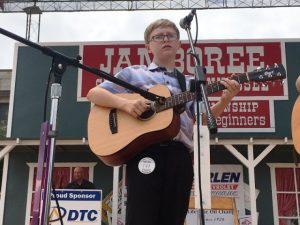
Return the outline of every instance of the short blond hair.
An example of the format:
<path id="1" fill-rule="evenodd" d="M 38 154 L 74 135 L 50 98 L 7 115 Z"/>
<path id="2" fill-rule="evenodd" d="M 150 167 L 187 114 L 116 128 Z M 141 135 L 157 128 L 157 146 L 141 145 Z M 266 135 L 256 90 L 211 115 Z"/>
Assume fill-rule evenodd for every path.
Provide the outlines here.
<path id="1" fill-rule="evenodd" d="M 150 40 L 150 35 L 154 29 L 162 27 L 170 27 L 174 29 L 178 37 L 178 39 L 180 38 L 180 34 L 178 29 L 174 22 L 171 21 L 167 19 L 159 19 L 155 21 L 148 25 L 144 33 L 144 39 L 146 44 L 149 44 Z"/>

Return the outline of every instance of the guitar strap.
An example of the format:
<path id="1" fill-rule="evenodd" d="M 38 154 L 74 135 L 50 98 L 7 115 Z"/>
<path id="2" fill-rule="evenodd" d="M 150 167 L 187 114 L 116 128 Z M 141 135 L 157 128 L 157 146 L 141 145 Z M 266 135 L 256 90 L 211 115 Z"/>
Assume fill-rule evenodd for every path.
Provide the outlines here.
<path id="1" fill-rule="evenodd" d="M 175 77 L 176 75 L 181 89 L 183 93 L 184 92 L 186 91 L 186 83 L 185 76 L 175 68 L 174 71 Z M 180 114 L 185 111 L 185 104 L 183 104 L 175 108 L 175 111 Z"/>
<path id="2" fill-rule="evenodd" d="M 175 68 L 174 71 L 174 72 L 177 77 L 179 84 L 183 93 L 184 92 L 186 91 L 186 83 L 185 76 Z"/>

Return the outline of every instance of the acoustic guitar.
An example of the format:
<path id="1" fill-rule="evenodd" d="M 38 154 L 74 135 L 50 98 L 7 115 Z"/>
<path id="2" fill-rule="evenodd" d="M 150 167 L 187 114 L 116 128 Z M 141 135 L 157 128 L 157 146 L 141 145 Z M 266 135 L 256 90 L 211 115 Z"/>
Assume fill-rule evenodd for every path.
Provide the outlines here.
<path id="1" fill-rule="evenodd" d="M 99 157 L 106 165 L 113 166 L 121 165 L 125 163 L 139 152 L 152 144 L 172 139 L 178 134 L 180 127 L 180 118 L 178 113 L 174 112 L 173 108 L 195 99 L 195 93 L 190 91 L 183 92 L 174 96 L 171 95 L 167 87 L 163 85 L 157 85 L 150 89 L 149 91 L 165 98 L 164 103 L 158 102 L 151 102 L 151 108 L 143 114 L 140 119 L 134 118 L 125 112 L 120 110 L 94 105 L 91 109 L 88 120 L 88 137 L 89 145 L 93 153 Z M 235 75 L 230 78 L 235 80 L 240 84 L 251 81 L 262 82 L 277 80 L 286 78 L 286 72 L 284 66 L 275 64 L 274 66 L 265 68 L 258 69 L 254 71 Z M 220 91 L 226 89 L 219 81 L 205 86 L 208 94 Z M 128 99 L 144 99 L 138 94 L 127 94 L 117 94 L 121 97 Z"/>

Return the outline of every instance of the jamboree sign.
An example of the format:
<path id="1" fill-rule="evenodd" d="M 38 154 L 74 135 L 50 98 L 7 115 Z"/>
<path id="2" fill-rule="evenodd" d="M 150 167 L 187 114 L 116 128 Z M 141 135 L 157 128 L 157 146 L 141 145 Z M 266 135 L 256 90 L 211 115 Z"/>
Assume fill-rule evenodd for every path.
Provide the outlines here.
<path id="1" fill-rule="evenodd" d="M 231 75 L 250 72 L 260 68 L 264 68 L 276 64 L 285 64 L 283 44 L 279 41 L 257 42 L 240 42 L 207 42 L 196 45 L 196 49 L 202 64 L 206 70 L 206 78 L 207 84 L 211 84 Z M 220 132 L 275 132 L 274 103 L 275 100 L 288 100 L 286 83 L 282 85 L 281 80 L 277 80 L 268 86 L 264 83 L 248 82 L 242 84 L 240 93 L 234 99 L 226 108 L 221 116 L 216 121 Z M 99 69 L 113 75 L 120 71 L 122 68 L 133 65 L 149 65 L 152 60 L 152 55 L 148 53 L 142 42 L 136 42 L 128 43 L 124 42 L 122 43 L 112 43 L 81 45 L 80 50 L 83 57 L 83 64 L 95 68 Z M 86 101 L 87 92 L 93 87 L 104 80 L 86 71 L 79 70 L 77 97 L 78 101 Z M 194 75 L 194 58 L 189 54 L 190 48 L 189 43 L 183 43 L 177 54 L 176 67 L 185 74 Z M 216 103 L 222 92 L 217 92 L 209 95 L 209 104 L 212 105 Z"/>

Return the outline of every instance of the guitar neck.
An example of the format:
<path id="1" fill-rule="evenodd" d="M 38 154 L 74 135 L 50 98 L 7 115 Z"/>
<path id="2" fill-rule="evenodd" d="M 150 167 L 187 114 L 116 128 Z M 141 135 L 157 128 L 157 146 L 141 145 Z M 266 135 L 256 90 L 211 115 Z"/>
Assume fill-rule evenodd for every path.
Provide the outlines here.
<path id="1" fill-rule="evenodd" d="M 165 103 L 163 105 L 157 104 L 156 105 L 156 112 L 160 112 L 164 110 L 172 108 L 182 104 L 184 104 L 195 99 L 195 93 L 190 91 L 186 91 L 181 93 L 174 96 L 169 97 L 165 99 Z M 220 81 L 207 85 L 206 88 L 207 94 L 211 94 L 225 89 L 227 88 L 223 85 L 222 85 Z M 229 79 L 235 80 L 240 84 L 244 83 L 249 81 L 248 77 L 246 73 L 242 74 L 240 74 L 232 77 Z"/>
<path id="2" fill-rule="evenodd" d="M 226 89 L 227 88 L 223 85 L 222 85 L 220 81 L 217 81 L 217 82 L 210 84 L 206 86 L 207 93 L 210 94 Z M 233 80 L 237 81 L 240 84 L 244 83 L 249 82 L 249 79 L 246 73 L 244 73 L 242 74 L 236 75 L 231 77 L 230 79 Z"/>

